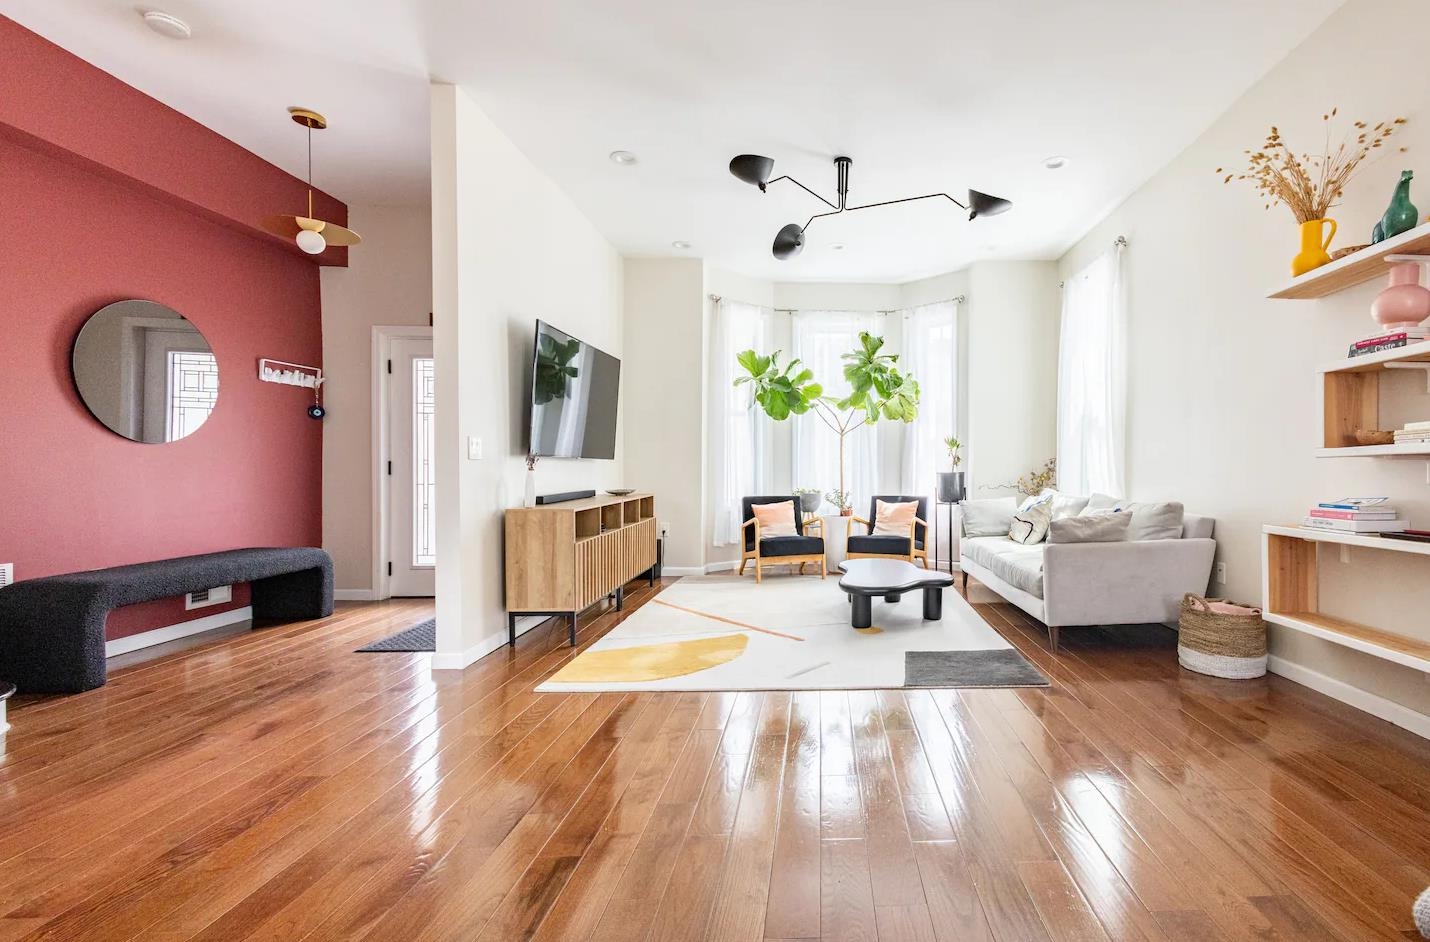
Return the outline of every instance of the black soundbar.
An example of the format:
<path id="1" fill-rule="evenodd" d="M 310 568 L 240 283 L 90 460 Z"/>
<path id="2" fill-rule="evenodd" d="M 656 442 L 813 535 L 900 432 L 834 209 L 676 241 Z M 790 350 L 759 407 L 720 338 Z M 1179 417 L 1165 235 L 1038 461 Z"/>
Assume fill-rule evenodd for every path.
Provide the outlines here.
<path id="1" fill-rule="evenodd" d="M 542 495 L 537 495 L 536 500 L 537 505 L 551 504 L 594 497 L 596 493 L 595 489 Z"/>

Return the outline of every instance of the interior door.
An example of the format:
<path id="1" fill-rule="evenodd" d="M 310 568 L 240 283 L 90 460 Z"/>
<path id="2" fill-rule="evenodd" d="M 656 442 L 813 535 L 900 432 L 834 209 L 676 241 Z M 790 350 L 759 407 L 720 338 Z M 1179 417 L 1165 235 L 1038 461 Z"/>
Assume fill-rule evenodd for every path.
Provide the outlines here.
<path id="1" fill-rule="evenodd" d="M 434 596 L 436 567 L 434 367 L 431 337 L 398 337 L 392 339 L 387 401 L 389 405 L 389 497 L 388 520 L 390 575 L 389 586 L 392 596 Z"/>

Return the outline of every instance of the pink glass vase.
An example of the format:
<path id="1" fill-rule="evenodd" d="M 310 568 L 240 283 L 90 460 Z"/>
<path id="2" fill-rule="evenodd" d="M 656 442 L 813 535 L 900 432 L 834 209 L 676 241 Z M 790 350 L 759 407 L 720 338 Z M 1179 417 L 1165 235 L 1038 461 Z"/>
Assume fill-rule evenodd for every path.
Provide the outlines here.
<path id="1" fill-rule="evenodd" d="M 1372 317 L 1388 332 L 1414 327 L 1430 316 L 1430 290 L 1420 284 L 1420 264 L 1416 262 L 1403 262 L 1392 265 L 1389 275 L 1389 286 L 1377 295 L 1371 306 Z"/>

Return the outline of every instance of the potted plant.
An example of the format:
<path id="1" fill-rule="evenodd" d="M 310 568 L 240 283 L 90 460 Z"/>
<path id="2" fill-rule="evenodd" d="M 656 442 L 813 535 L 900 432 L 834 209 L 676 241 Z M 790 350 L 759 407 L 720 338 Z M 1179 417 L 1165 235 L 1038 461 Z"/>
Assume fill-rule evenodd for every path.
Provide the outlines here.
<path id="1" fill-rule="evenodd" d="M 799 499 L 802 512 L 806 514 L 814 514 L 819 508 L 823 499 L 817 488 L 795 488 L 793 493 Z"/>
<path id="2" fill-rule="evenodd" d="M 1216 168 L 1226 184 L 1235 180 L 1248 182 L 1258 191 L 1267 209 L 1274 205 L 1285 205 L 1290 209 L 1300 228 L 1301 251 L 1292 259 L 1292 275 L 1298 276 L 1330 262 L 1329 245 L 1336 232 L 1336 223 L 1328 214 L 1361 164 L 1407 121 L 1402 117 L 1369 126 L 1365 122 L 1354 122 L 1352 134 L 1335 146 L 1331 139 L 1331 123 L 1338 115 L 1334 108 L 1322 117 L 1326 132 L 1323 146 L 1320 154 L 1294 153 L 1284 141 L 1278 128 L 1273 126 L 1260 148 L 1256 151 L 1246 150 L 1248 166 L 1239 172 Z M 1376 227 L 1381 238 L 1387 235 L 1382 227 Z"/>
<path id="3" fill-rule="evenodd" d="M 946 503 L 956 503 L 962 501 L 966 496 L 965 474 L 960 468 L 962 460 L 961 453 L 962 443 L 956 436 L 948 436 L 943 441 L 950 463 L 950 470 L 946 472 L 939 472 L 937 476 L 938 482 L 937 493 L 938 501 Z"/>
<path id="4" fill-rule="evenodd" d="M 827 396 L 809 368 L 797 369 L 800 362 L 797 358 L 780 367 L 780 350 L 766 357 L 748 349 L 738 354 L 737 359 L 748 375 L 737 378 L 734 385 L 753 384 L 755 402 L 775 421 L 784 421 L 792 415 L 814 414 L 839 437 L 839 487 L 825 496 L 845 516 L 853 512 L 845 477 L 845 441 L 848 435 L 865 425 L 875 424 L 880 418 L 910 423 L 917 415 L 920 388 L 915 378 L 896 369 L 898 356 L 880 352 L 885 339 L 861 331 L 858 348 L 844 355 L 843 375 L 850 385 L 850 394 L 842 398 Z"/>

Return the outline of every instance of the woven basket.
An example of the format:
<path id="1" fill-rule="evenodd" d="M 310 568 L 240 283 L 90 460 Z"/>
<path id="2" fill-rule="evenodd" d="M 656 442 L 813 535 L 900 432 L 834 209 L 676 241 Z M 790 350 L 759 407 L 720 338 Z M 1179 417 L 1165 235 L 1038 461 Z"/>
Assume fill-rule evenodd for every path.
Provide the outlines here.
<path id="1" fill-rule="evenodd" d="M 1229 679 L 1248 679 L 1262 676 L 1266 673 L 1267 657 L 1267 640 L 1265 623 L 1260 615 L 1234 615 L 1217 613 L 1210 610 L 1209 603 L 1224 601 L 1219 599 L 1206 599 L 1189 593 L 1184 596 L 1180 609 L 1178 655 L 1181 666 L 1196 672 Z"/>

